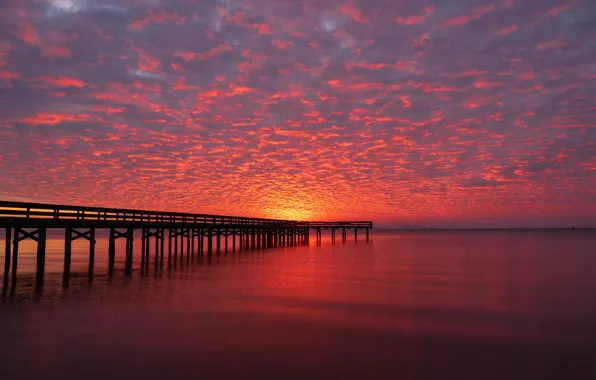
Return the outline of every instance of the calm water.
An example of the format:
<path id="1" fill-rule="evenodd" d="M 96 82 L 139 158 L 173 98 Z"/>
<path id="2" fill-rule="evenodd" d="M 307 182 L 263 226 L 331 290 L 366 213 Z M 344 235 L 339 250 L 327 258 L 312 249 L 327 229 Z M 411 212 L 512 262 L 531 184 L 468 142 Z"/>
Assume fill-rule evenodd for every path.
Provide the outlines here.
<path id="1" fill-rule="evenodd" d="M 61 277 L 63 234 L 49 235 L 46 283 L 42 293 L 34 290 L 35 246 L 23 243 L 17 288 L 5 287 L 0 308 L 0 379 L 45 377 L 61 379 L 152 378 L 357 379 L 596 379 L 596 234 L 588 231 L 462 232 L 407 232 L 393 233 L 376 231 L 369 245 L 362 241 L 332 246 L 327 239 L 319 246 L 284 248 L 216 257 L 188 263 L 184 260 L 141 274 L 139 254 L 135 258 L 136 269 L 131 277 L 124 277 L 123 242 L 119 242 L 115 275 L 107 277 L 107 241 L 103 235 L 98 238 L 95 272 L 91 279 L 87 273 L 87 244 L 78 241 L 73 248 L 73 274 L 66 287 Z M 0 234 L 0 253 L 5 245 Z M 137 238 L 134 249 L 141 248 Z"/>

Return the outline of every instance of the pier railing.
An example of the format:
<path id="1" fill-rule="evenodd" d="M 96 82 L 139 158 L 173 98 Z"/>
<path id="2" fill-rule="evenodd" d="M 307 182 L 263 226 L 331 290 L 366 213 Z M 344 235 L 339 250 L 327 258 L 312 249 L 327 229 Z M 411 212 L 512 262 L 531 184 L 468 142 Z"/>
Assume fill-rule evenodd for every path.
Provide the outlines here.
<path id="1" fill-rule="evenodd" d="M 354 227 L 359 228 L 372 228 L 374 224 L 370 221 L 338 221 L 334 222 L 307 222 L 310 229 L 311 228 L 322 228 L 326 229 L 335 227 L 336 228 L 341 228 L 345 227 L 352 228 Z"/>
<path id="2" fill-rule="evenodd" d="M 17 224 L 22 226 L 42 224 L 51 227 L 61 227 L 74 224 L 86 224 L 99 226 L 103 225 L 124 224 L 142 225 L 151 224 L 186 225 L 236 225 L 260 227 L 274 226 L 283 227 L 330 228 L 372 228 L 372 222 L 364 221 L 329 222 L 313 222 L 231 216 L 138 210 L 49 204 L 6 201 L 0 201 L 0 228 Z"/>

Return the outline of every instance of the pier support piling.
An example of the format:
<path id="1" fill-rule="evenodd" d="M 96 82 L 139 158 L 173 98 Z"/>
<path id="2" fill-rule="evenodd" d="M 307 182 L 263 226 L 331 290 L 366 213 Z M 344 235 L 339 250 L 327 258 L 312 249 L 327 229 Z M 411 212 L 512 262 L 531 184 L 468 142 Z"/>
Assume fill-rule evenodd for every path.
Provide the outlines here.
<path id="1" fill-rule="evenodd" d="M 208 256 L 212 256 L 213 250 L 213 231 L 210 227 L 208 230 L 207 237 L 207 252 Z"/>
<path id="2" fill-rule="evenodd" d="M 194 254 L 195 253 L 191 251 L 191 230 L 190 228 L 186 228 L 185 230 L 186 244 L 186 250 L 187 248 L 186 256 L 188 262 L 190 258 L 190 256 Z"/>
<path id="3" fill-rule="evenodd" d="M 72 228 L 68 226 L 65 230 L 65 242 L 64 263 L 63 274 L 64 278 L 68 278 L 70 275 L 70 268 L 72 249 Z"/>
<path id="4" fill-rule="evenodd" d="M 142 235 L 141 240 L 142 244 L 141 253 L 141 266 L 144 267 L 145 262 L 146 258 L 146 254 L 148 250 L 148 245 L 147 230 L 146 228 L 142 228 Z"/>
<path id="5" fill-rule="evenodd" d="M 204 233 L 203 229 L 199 229 L 198 231 L 198 235 L 199 241 L 198 240 L 199 248 L 199 254 L 202 258 L 202 256 L 204 252 Z"/>
<path id="6" fill-rule="evenodd" d="M 127 228 L 126 237 L 126 274 L 129 275 L 132 273 L 133 263 L 133 248 L 134 236 L 134 232 L 133 228 Z"/>
<path id="7" fill-rule="evenodd" d="M 110 227 L 109 242 L 108 254 L 109 262 L 109 266 L 108 268 L 109 274 L 112 274 L 113 272 L 115 257 L 115 242 L 116 238 L 115 233 L 115 229 L 111 228 Z"/>
<path id="8" fill-rule="evenodd" d="M 196 229 L 194 228 L 192 228 L 190 232 L 191 236 L 191 255 L 194 260 L 194 257 L 196 252 L 195 247 L 196 233 Z"/>
<path id="9" fill-rule="evenodd" d="M 177 233 L 180 238 L 180 259 L 182 260 L 184 253 L 184 229 L 181 228 Z"/>
<path id="10" fill-rule="evenodd" d="M 165 241 L 165 230 L 166 229 L 162 228 L 158 231 L 160 231 L 160 241 L 161 239 L 160 248 L 160 266 L 163 266 L 164 257 Z"/>
<path id="11" fill-rule="evenodd" d="M 172 228 L 169 228 L 168 231 L 168 262 L 171 262 L 172 252 L 172 237 L 173 233 L 172 232 Z"/>
<path id="12" fill-rule="evenodd" d="M 174 241 L 174 252 L 173 250 L 174 261 L 178 260 L 177 259 L 178 251 L 178 233 L 177 229 L 171 229 Z"/>
<path id="13" fill-rule="evenodd" d="M 5 239 L 5 256 L 4 277 L 4 282 L 7 282 L 9 275 L 11 263 L 11 247 L 12 229 L 10 228 L 6 228 Z"/>
<path id="14" fill-rule="evenodd" d="M 96 238 L 95 228 L 91 228 L 89 232 L 89 240 L 90 244 L 89 259 L 88 270 L 90 275 L 92 275 L 94 267 L 95 256 L 95 252 Z"/>
<path id="15" fill-rule="evenodd" d="M 154 265 L 156 269 L 158 266 L 159 261 L 160 241 L 161 234 L 159 229 L 156 229 L 153 236 L 155 237 L 155 251 L 154 258 L 155 262 Z"/>
<path id="16" fill-rule="evenodd" d="M 18 255 L 20 236 L 20 230 L 19 228 L 15 228 L 12 255 L 12 283 L 16 282 L 17 271 L 18 263 Z"/>
<path id="17" fill-rule="evenodd" d="M 37 251 L 36 280 L 36 288 L 38 289 L 43 286 L 43 281 L 45 269 L 46 247 L 46 236 L 47 232 L 46 228 L 40 228 L 38 231 L 37 241 L 38 245 Z"/>

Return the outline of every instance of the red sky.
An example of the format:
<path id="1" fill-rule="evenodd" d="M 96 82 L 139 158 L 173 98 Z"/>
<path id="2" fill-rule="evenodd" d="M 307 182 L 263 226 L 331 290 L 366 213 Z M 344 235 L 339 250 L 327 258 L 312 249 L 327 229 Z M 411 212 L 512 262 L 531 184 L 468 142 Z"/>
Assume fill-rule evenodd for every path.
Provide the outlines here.
<path id="1" fill-rule="evenodd" d="M 319 0 L 3 0 L 0 5 L 0 198 L 59 203 L 303 219 L 371 219 L 381 226 L 423 225 L 453 227 L 596 226 L 596 4 L 586 0 L 416 0 Z"/>

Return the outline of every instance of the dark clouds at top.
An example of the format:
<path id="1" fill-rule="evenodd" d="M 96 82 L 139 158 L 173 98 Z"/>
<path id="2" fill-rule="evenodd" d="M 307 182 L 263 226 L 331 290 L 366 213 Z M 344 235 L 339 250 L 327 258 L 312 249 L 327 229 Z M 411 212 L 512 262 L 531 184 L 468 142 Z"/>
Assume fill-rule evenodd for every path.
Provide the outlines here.
<path id="1" fill-rule="evenodd" d="M 294 218 L 367 218 L 390 224 L 427 224 L 451 226 L 595 225 L 596 115 L 596 7 L 591 1 L 531 0 L 388 1 L 154 0 L 5 0 L 0 3 L 0 197 L 41 201 Z"/>

